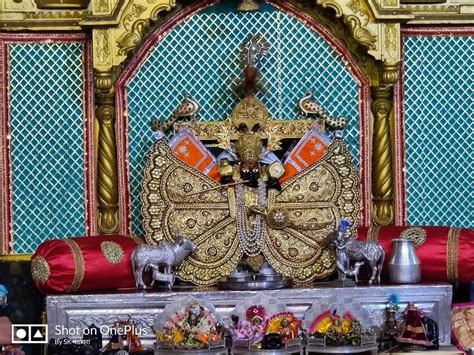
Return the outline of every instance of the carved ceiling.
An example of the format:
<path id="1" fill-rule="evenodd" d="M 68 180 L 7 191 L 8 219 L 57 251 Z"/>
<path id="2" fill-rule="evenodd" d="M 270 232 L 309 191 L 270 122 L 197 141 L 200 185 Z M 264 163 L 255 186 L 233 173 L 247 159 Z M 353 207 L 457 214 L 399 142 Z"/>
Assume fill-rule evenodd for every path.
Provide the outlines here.
<path id="1" fill-rule="evenodd" d="M 107 71 L 121 66 L 124 62 L 141 44 L 148 33 L 154 29 L 167 13 L 197 2 L 187 1 L 178 3 L 174 0 L 6 0 L 1 2 L 0 15 L 0 26 L 5 30 L 67 30 L 79 31 L 92 29 L 94 48 L 94 68 L 100 71 Z M 365 48 L 366 53 L 373 59 L 382 63 L 385 68 L 396 67 L 400 59 L 400 25 L 406 23 L 461 23 L 470 24 L 474 23 L 474 3 L 470 0 L 428 0 L 401 0 L 294 0 L 281 2 L 282 6 L 291 4 L 314 18 L 316 13 L 332 12 L 332 18 L 325 23 L 333 32 L 335 28 L 330 22 L 342 22 L 352 41 Z M 352 51 L 360 58 L 357 53 L 353 45 Z M 388 76 L 385 80 L 392 81 Z"/>

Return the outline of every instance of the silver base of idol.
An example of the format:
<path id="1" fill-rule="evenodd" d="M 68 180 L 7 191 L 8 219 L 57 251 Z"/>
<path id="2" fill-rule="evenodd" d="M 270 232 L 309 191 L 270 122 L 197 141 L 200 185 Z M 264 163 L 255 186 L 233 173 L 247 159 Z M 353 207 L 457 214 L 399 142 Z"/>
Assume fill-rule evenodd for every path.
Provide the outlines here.
<path id="1" fill-rule="evenodd" d="M 292 286 L 292 280 L 280 275 L 266 262 L 264 262 L 261 267 L 258 273 L 252 273 L 246 270 L 240 271 L 241 270 L 236 270 L 225 279 L 220 281 L 217 285 L 220 290 L 237 290 L 241 291 L 248 290 L 267 290 L 288 288 Z"/>

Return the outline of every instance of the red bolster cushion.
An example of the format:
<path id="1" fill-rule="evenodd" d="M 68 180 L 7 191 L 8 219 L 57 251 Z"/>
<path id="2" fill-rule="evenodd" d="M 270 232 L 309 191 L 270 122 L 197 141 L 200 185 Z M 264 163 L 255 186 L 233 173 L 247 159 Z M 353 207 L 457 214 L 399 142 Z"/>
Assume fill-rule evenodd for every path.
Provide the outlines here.
<path id="1" fill-rule="evenodd" d="M 470 282 L 474 280 L 474 265 L 472 260 L 474 253 L 474 230 L 461 228 L 432 226 L 413 227 L 403 226 L 385 226 L 383 227 L 372 227 L 368 228 L 364 227 L 358 229 L 358 239 L 363 240 L 370 239 L 379 241 L 386 252 L 384 274 L 387 275 L 387 264 L 390 259 L 392 250 L 392 239 L 403 237 L 414 240 L 417 247 L 416 251 L 421 263 L 422 277 L 422 281 Z"/>
<path id="2" fill-rule="evenodd" d="M 142 239 L 116 235 L 105 235 L 101 236 L 82 237 L 52 240 L 42 243 L 37 249 L 32 258 L 32 263 L 31 267 L 33 280 L 40 291 L 46 294 L 63 293 L 71 293 L 89 291 L 134 287 L 135 284 L 131 261 L 131 254 L 138 244 L 143 244 Z"/>

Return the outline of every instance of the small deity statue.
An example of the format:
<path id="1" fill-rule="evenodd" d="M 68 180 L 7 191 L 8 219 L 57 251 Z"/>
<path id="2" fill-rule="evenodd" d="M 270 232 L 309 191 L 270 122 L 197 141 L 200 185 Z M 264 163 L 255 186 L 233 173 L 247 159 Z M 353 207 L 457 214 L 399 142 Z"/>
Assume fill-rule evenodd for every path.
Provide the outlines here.
<path id="1" fill-rule="evenodd" d="M 142 345 L 140 340 L 137 334 L 136 323 L 135 319 L 129 318 L 128 323 L 129 329 L 127 333 L 127 342 L 129 346 L 129 351 L 132 352 L 137 352 L 142 350 Z"/>
<path id="2" fill-rule="evenodd" d="M 398 305 L 399 301 L 398 296 L 394 294 L 392 294 L 386 307 L 385 312 L 385 320 L 382 331 L 380 335 L 380 350 L 384 350 L 392 348 L 397 344 L 397 338 L 399 330 L 398 327 L 398 322 L 396 316 L 399 309 Z"/>
<path id="3" fill-rule="evenodd" d="M 298 338 L 299 334 L 299 330 L 301 325 L 301 321 L 291 312 L 282 312 L 274 315 L 267 321 L 266 326 L 266 333 L 272 334 L 276 333 L 280 334 L 282 343 L 285 344 L 291 340 Z"/>
<path id="4" fill-rule="evenodd" d="M 411 347 L 421 346 L 422 348 L 427 347 L 431 345 L 427 332 L 425 325 L 422 320 L 422 314 L 420 310 L 411 302 L 409 302 L 403 314 L 403 323 L 399 335 L 397 339 L 398 343 Z"/>
<path id="5" fill-rule="evenodd" d="M 281 323 L 281 325 L 280 334 L 282 339 L 282 343 L 286 343 L 288 341 L 296 338 L 298 334 L 297 333 L 297 326 L 295 330 L 295 328 L 288 318 L 284 318 Z"/>
<path id="6" fill-rule="evenodd" d="M 221 343 L 223 336 L 223 329 L 211 311 L 196 300 L 193 300 L 177 312 L 167 319 L 162 329 L 156 329 L 157 342 L 163 346 L 177 348 L 188 348 L 199 349 L 211 345 L 215 345 Z"/>
<path id="7" fill-rule="evenodd" d="M 94 350 L 98 350 L 102 348 L 102 334 L 99 328 L 93 324 L 91 324 L 88 328 L 89 331 L 83 337 L 83 338 L 86 342 L 86 344 L 89 344 Z"/>
<path id="8" fill-rule="evenodd" d="M 265 325 L 267 318 L 267 312 L 264 306 L 260 305 L 255 305 L 248 308 L 246 312 L 246 318 L 251 324 L 252 334 L 250 338 L 250 344 L 261 345 L 263 338 L 265 334 Z"/>
<path id="9" fill-rule="evenodd" d="M 182 323 L 182 328 L 186 337 L 190 338 L 193 337 L 197 337 L 198 334 L 200 330 L 199 327 L 199 318 L 201 315 L 203 310 L 201 306 L 197 304 L 196 304 L 189 307 L 187 321 Z"/>
<path id="10" fill-rule="evenodd" d="M 245 319 L 241 319 L 236 315 L 232 315 L 231 318 L 232 322 L 230 326 L 230 330 L 233 337 L 233 338 L 238 340 L 243 339 L 250 339 L 252 336 L 252 323 L 248 321 Z"/>
<path id="11" fill-rule="evenodd" d="M 126 322 L 120 321 L 115 321 L 112 329 L 110 333 L 111 335 L 109 341 L 109 342 L 106 347 L 106 349 L 116 350 L 120 350 L 126 348 L 124 347 L 128 346 L 127 339 L 127 335 L 125 334 L 124 327 L 124 323 Z"/>

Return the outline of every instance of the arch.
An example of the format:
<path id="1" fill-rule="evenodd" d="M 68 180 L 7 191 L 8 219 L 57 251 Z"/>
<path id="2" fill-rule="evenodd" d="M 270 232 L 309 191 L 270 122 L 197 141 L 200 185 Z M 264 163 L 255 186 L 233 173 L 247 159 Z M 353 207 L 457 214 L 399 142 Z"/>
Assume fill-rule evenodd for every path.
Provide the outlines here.
<path id="1" fill-rule="evenodd" d="M 154 32 L 148 38 L 132 57 L 116 82 L 117 99 L 116 103 L 117 111 L 117 139 L 119 156 L 124 157 L 118 160 L 119 167 L 120 207 L 121 233 L 130 232 L 130 219 L 129 215 L 132 204 L 129 196 L 136 194 L 136 190 L 130 192 L 130 165 L 128 161 L 130 157 L 130 145 L 128 141 L 129 131 L 129 119 L 134 113 L 127 110 L 126 100 L 130 98 L 126 92 L 144 63 L 149 63 L 154 57 L 154 51 L 158 46 L 166 41 L 178 27 L 183 26 L 195 15 L 219 3 L 218 1 L 204 1 L 184 9 L 164 23 Z M 362 180 L 364 224 L 370 220 L 370 165 L 368 140 L 369 126 L 368 89 L 369 81 L 355 58 L 338 38 L 328 29 L 315 21 L 309 16 L 300 14 L 293 6 L 279 1 L 269 0 L 267 5 L 287 17 L 291 17 L 292 21 L 312 32 L 314 36 L 319 36 L 332 52 L 328 56 L 334 55 L 336 60 L 341 60 L 342 65 L 347 68 L 357 88 L 357 97 L 355 104 L 358 108 L 358 115 L 360 119 L 360 126 L 359 149 L 361 160 L 360 169 Z M 163 110 L 168 109 L 163 118 L 174 108 L 172 103 Z M 222 112 L 217 119 L 224 119 L 226 112 Z M 281 110 L 288 113 L 288 106 Z M 301 94 L 307 87 L 301 87 Z M 179 99 L 174 99 L 174 103 L 178 103 Z M 159 61 L 152 62 L 158 65 Z M 333 111 L 334 115 L 339 112 Z M 279 118 L 290 118 L 280 116 Z M 317 62 L 313 65 L 317 67 Z M 234 101 L 238 98 L 234 96 Z M 234 106 L 229 104 L 230 108 Z"/>

